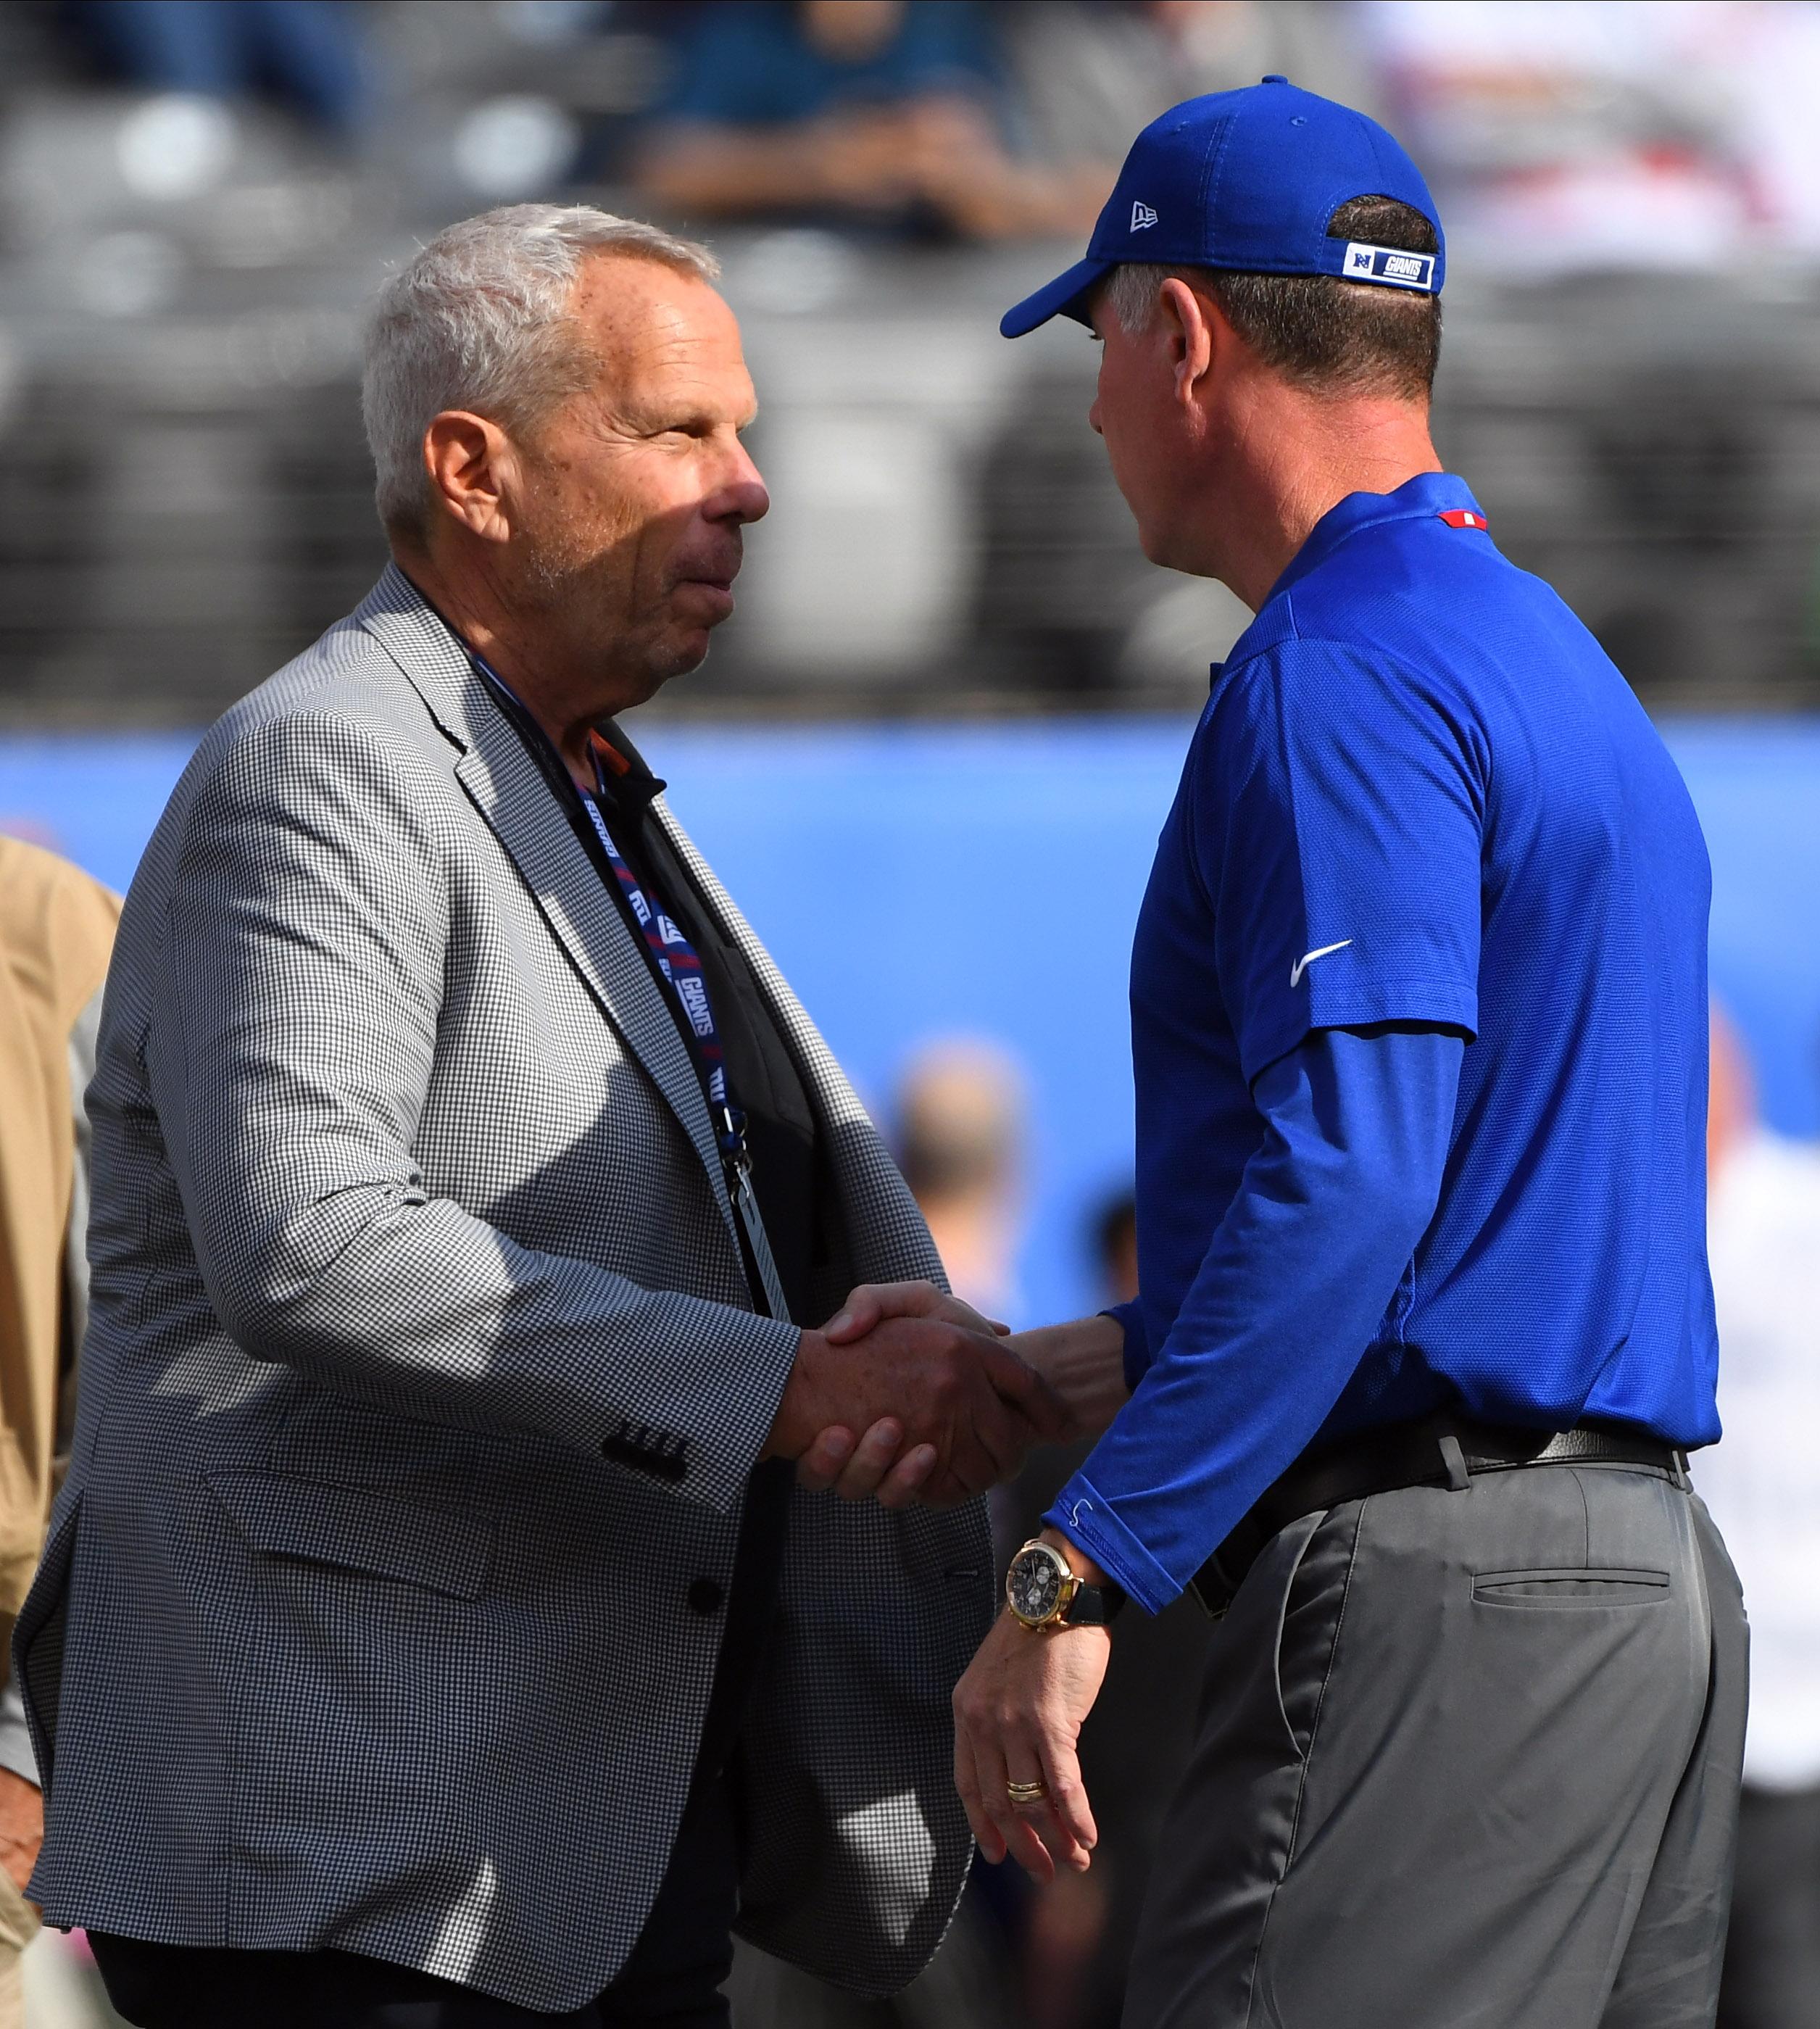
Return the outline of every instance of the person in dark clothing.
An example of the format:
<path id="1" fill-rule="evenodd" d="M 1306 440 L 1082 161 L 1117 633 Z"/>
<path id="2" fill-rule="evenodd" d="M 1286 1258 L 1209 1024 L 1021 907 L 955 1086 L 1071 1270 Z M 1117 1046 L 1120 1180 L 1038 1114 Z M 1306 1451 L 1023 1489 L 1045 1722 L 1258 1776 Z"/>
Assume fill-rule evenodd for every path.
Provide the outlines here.
<path id="1" fill-rule="evenodd" d="M 1103 196 L 1104 182 L 1017 157 L 1006 141 L 999 54 L 984 9 L 965 0 L 753 0 L 753 4 L 703 6 L 683 42 L 673 91 L 654 116 L 636 169 L 647 195 L 687 217 L 749 217 L 844 223 L 884 232 L 984 239 L 1076 229 Z"/>
<path id="2" fill-rule="evenodd" d="M 139 87 L 224 98 L 264 93 L 334 132 L 352 133 L 361 125 L 370 102 L 361 32 L 362 11 L 334 0 L 68 0 L 62 15 L 80 44 L 110 74 Z"/>

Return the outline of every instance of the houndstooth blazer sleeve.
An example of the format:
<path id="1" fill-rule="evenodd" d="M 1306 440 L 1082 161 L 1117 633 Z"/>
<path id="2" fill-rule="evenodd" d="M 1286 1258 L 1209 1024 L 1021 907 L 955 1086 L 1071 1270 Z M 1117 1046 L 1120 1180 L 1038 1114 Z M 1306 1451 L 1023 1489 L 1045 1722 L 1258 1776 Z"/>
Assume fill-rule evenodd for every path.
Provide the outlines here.
<path id="1" fill-rule="evenodd" d="M 411 1152 L 434 1066 L 450 919 L 447 869 L 427 815 L 439 790 L 429 770 L 355 718 L 317 708 L 255 723 L 235 733 L 194 796 L 170 890 L 161 984 L 143 1042 L 146 1071 L 205 1280 L 219 1315 L 243 1350 L 412 1415 L 543 1433 L 594 1453 L 633 1432 L 681 1497 L 729 1511 L 761 1452 L 799 1344 L 795 1327 L 697 1296 L 645 1289 L 598 1264 L 532 1250 L 426 1186 Z M 475 1093 L 474 1132 L 510 1134 L 510 1092 Z"/>

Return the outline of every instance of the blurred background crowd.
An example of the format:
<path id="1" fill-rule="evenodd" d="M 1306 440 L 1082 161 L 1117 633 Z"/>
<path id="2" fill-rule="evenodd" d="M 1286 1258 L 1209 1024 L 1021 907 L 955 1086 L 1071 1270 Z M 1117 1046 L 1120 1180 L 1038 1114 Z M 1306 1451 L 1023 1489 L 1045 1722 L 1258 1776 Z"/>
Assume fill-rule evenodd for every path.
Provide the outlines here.
<path id="1" fill-rule="evenodd" d="M 1553 577 L 1650 699 L 1677 706 L 1797 705 L 1820 695 L 1820 124 L 1811 117 L 1820 21 L 1804 4 L 1440 4 L 1439 0 L 11 0 L 0 12 L 0 419 L 15 480 L 0 506 L 0 713 L 184 725 L 213 713 L 353 602 L 380 555 L 354 401 L 361 306 L 384 266 L 448 218 L 497 202 L 565 192 L 709 235 L 721 253 L 765 402 L 754 447 L 777 498 L 739 622 L 674 709 L 873 711 L 1152 703 L 1191 696 L 1242 616 L 1220 595 L 1171 583 L 1138 559 L 1081 417 L 1092 361 L 1072 329 L 1006 347 L 995 315 L 1084 234 L 1136 129 L 1177 98 L 1281 72 L 1386 118 L 1424 164 L 1451 228 L 1443 440 L 1479 487 L 1507 551 Z"/>
<path id="2" fill-rule="evenodd" d="M 1510 555 L 1559 587 L 1658 716 L 1693 789 L 1714 855 L 1714 980 L 1730 1010 L 1714 1143 L 1714 1243 L 1732 1436 L 1705 1472 L 1751 1588 L 1767 1728 L 1753 1735 L 1751 1861 L 1728 2029 L 1812 2029 L 1820 2016 L 1820 1509 L 1811 1445 L 1820 1389 L 1820 6 L 1787 0 L 6 0 L 0 29 L 0 821 L 121 888 L 198 729 L 358 600 L 384 558 L 356 401 L 362 307 L 383 272 L 448 220 L 504 202 L 570 196 L 707 238 L 721 256 L 764 407 L 751 442 L 774 497 L 710 663 L 643 714 L 639 731 L 673 799 L 887 1119 L 960 1290 L 1016 1324 L 1075 1313 L 1129 1287 L 1129 1100 L 1122 995 L 1130 921 L 1207 673 L 1249 617 L 1225 591 L 1145 564 L 1085 419 L 1095 355 L 1066 322 L 1006 347 L 999 312 L 1077 254 L 1136 129 L 1177 99 L 1282 72 L 1385 120 L 1428 172 L 1448 224 L 1451 254 L 1436 436 Z M 1191 1604 L 1129 1629 L 1085 1749 L 1104 1842 L 1093 1872 L 1038 1895 L 986 1868 L 937 1967 L 892 2009 L 861 2008 L 743 1966 L 741 2029 L 1100 2029 L 1115 2022 L 1131 1919 L 1189 1725 L 1207 1624 Z M 49 1939 L 30 1954 L 32 2020 L 49 2029 L 102 2022 L 79 1944 Z M 1020 1541 L 1069 1462 L 1048 1460 L 999 1504 L 1001 1539 Z M 866 929 L 837 957 L 810 927 L 826 907 Z"/>

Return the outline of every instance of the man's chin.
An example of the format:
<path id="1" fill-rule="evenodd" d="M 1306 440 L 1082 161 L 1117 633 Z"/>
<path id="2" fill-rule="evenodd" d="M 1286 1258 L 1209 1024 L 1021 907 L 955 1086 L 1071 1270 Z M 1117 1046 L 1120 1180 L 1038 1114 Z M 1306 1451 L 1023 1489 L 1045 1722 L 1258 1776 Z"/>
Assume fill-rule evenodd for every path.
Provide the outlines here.
<path id="1" fill-rule="evenodd" d="M 647 701 L 670 681 L 695 672 L 706 659 L 710 647 L 710 632 L 706 628 L 680 629 L 660 644 L 648 658 L 643 693 L 639 702 Z"/>

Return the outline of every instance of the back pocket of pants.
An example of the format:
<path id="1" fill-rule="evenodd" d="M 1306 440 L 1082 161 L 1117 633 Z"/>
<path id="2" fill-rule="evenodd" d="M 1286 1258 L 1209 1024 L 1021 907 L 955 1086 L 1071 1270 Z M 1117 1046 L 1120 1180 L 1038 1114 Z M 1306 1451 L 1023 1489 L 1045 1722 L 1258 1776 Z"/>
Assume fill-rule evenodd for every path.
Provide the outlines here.
<path id="1" fill-rule="evenodd" d="M 1669 1597 L 1670 1575 L 1663 1571 L 1612 1567 L 1582 1567 L 1507 1571 L 1474 1574 L 1473 1597 L 1476 1604 L 1521 1608 L 1576 1608 L 1654 1604 Z"/>

